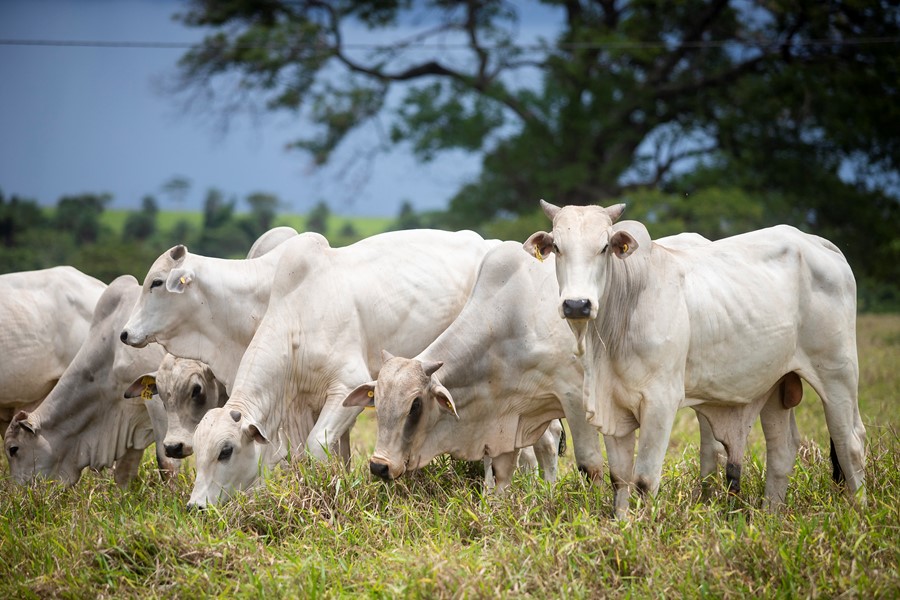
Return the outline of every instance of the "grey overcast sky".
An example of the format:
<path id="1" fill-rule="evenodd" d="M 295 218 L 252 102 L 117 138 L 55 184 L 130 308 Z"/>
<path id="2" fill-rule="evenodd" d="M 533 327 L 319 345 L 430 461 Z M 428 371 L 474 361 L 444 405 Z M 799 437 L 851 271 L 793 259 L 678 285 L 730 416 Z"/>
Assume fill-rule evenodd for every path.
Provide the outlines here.
<path id="1" fill-rule="evenodd" d="M 304 153 L 286 151 L 283 146 L 303 133 L 303 123 L 285 114 L 264 114 L 255 119 L 247 115 L 236 118 L 226 132 L 212 119 L 181 111 L 177 99 L 158 90 L 160 81 L 173 75 L 183 49 L 0 46 L 0 190 L 53 206 L 62 195 L 108 192 L 113 195 L 112 207 L 136 208 L 145 194 L 155 195 L 163 208 L 199 208 L 207 188 L 216 187 L 240 200 L 255 191 L 274 193 L 284 202 L 286 212 L 305 213 L 322 199 L 339 215 L 395 216 L 404 200 L 410 200 L 417 210 L 442 209 L 456 190 L 479 173 L 480 157 L 451 152 L 428 164 L 420 164 L 402 148 L 380 155 L 363 170 L 358 155 L 367 153 L 379 140 L 376 128 L 369 126 L 345 141 L 332 164 L 315 170 Z M 203 33 L 185 27 L 171 18 L 186 5 L 176 0 L 0 0 L 0 39 L 196 42 Z M 191 193 L 183 205 L 174 204 L 160 191 L 163 184 L 177 174 L 192 181 Z M 540 29 L 552 29 L 546 14 L 530 21 Z"/>

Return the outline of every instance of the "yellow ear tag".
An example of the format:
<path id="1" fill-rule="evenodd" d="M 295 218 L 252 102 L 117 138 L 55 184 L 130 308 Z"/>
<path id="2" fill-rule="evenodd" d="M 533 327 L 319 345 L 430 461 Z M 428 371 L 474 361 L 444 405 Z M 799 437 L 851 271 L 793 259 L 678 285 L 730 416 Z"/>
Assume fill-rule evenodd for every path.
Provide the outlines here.
<path id="1" fill-rule="evenodd" d="M 374 391 L 370 390 L 368 392 L 367 390 L 367 395 L 370 399 L 374 399 Z M 367 405 L 363 408 L 369 409 L 373 409 L 374 407 L 374 403 L 371 405 Z"/>
<path id="2" fill-rule="evenodd" d="M 179 278 L 182 285 L 186 284 L 186 280 L 184 276 L 183 276 Z"/>
<path id="3" fill-rule="evenodd" d="M 627 253 L 628 251 L 628 245 L 626 242 L 622 247 L 622 251 L 623 253 Z"/>
<path id="4" fill-rule="evenodd" d="M 150 377 L 143 377 L 141 382 L 144 387 L 141 392 L 140 396 L 143 401 L 148 401 L 152 399 L 153 394 L 152 390 L 150 386 L 154 383 L 154 379 Z"/>
<path id="5" fill-rule="evenodd" d="M 534 254 L 535 258 L 539 260 L 541 262 L 543 262 L 544 258 L 541 252 L 539 247 L 536 245 L 534 247 Z"/>

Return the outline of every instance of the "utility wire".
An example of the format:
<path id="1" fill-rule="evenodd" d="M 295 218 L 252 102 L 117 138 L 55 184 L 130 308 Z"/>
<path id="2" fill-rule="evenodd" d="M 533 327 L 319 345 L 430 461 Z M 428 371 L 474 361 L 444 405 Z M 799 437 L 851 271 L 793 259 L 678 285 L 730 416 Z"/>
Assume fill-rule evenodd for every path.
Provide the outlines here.
<path id="1" fill-rule="evenodd" d="M 579 43 L 558 43 L 551 46 L 539 44 L 529 44 L 513 46 L 521 50 L 545 50 L 549 48 L 568 50 L 585 49 L 666 49 L 678 46 L 689 48 L 720 48 L 736 44 L 758 47 L 780 47 L 785 45 L 789 47 L 844 46 L 887 44 L 900 44 L 900 37 L 892 37 L 872 37 L 835 39 L 782 40 L 704 40 L 685 42 L 674 42 L 614 41 Z M 91 40 L 14 39 L 0 39 L 0 46 L 71 47 L 128 49 L 189 49 L 199 46 L 202 42 L 113 41 Z M 450 43 L 444 44 L 432 43 L 402 44 L 404 49 L 438 50 L 471 49 L 471 45 Z M 346 43 L 341 46 L 347 50 L 389 50 L 396 49 L 396 45 L 386 44 L 376 44 Z M 254 44 L 238 43 L 235 47 L 249 49 L 276 47 L 272 44 Z M 507 49 L 512 46 L 489 45 L 479 47 L 485 50 Z"/>

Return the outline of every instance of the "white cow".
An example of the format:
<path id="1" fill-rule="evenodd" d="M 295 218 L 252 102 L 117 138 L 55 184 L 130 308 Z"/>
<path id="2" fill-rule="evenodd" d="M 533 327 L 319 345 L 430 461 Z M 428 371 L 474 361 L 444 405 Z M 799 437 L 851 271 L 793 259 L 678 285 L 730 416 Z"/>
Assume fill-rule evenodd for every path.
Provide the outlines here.
<path id="1" fill-rule="evenodd" d="M 474 233 L 416 230 L 379 234 L 343 248 L 330 248 L 324 238 L 301 236 L 287 241 L 274 281 L 269 307 L 241 363 L 226 407 L 211 410 L 200 423 L 193 438 L 198 474 L 190 502 L 198 507 L 251 485 L 257 479 L 259 470 L 305 448 L 315 458 L 324 459 L 348 433 L 361 409 L 341 406 L 349 390 L 373 378 L 381 364 L 381 347 L 390 347 L 407 354 L 417 354 L 454 320 L 469 296 L 482 257 L 493 244 Z"/>
<path id="2" fill-rule="evenodd" d="M 157 458 L 161 467 L 174 472 L 178 463 L 164 458 L 160 444 L 165 433 L 165 419 L 159 399 L 123 399 L 122 392 L 136 377 L 158 365 L 164 355 L 161 347 L 154 345 L 140 350 L 118 343 L 118 335 L 140 292 L 137 282 L 132 276 L 121 276 L 112 282 L 99 298 L 86 340 L 47 398 L 31 414 L 21 410 L 14 418 L 7 431 L 5 446 L 11 474 L 17 482 L 24 483 L 36 476 L 59 480 L 71 486 L 76 483 L 85 467 L 100 469 L 115 465 L 115 480 L 120 485 L 127 485 L 136 475 L 144 449 L 157 440 Z M 159 439 L 155 440 L 154 425 Z"/>
<path id="3" fill-rule="evenodd" d="M 4 358 L 0 362 L 0 432 L 5 432 L 15 413 L 21 410 L 33 410 L 49 393 L 78 351 L 87 335 L 95 305 L 106 287 L 104 283 L 71 267 L 64 266 L 41 270 L 12 273 L 0 275 L 0 354 Z"/>
<path id="4" fill-rule="evenodd" d="M 156 372 L 142 374 L 125 393 L 126 398 L 139 396 L 147 389 L 160 395 L 168 420 L 164 448 L 167 456 L 180 459 L 191 455 L 194 430 L 207 410 L 224 405 L 228 395 L 223 379 L 231 382 L 242 354 L 258 323 L 258 316 L 264 313 L 271 285 L 271 273 L 277 261 L 277 252 L 269 261 L 225 261 L 186 254 L 179 263 L 178 282 L 188 271 L 193 282 L 198 271 L 203 272 L 203 280 L 192 287 L 190 293 L 177 296 L 169 296 L 160 285 L 153 287 L 153 282 L 171 275 L 172 256 L 177 252 L 174 248 L 157 260 L 144 283 L 141 297 L 130 320 L 139 323 L 148 319 L 150 327 L 138 325 L 130 340 L 131 345 L 141 346 L 149 339 L 161 339 L 165 346 L 213 360 L 227 377 L 219 380 L 209 365 L 199 360 L 167 354 Z M 217 271 L 238 269 L 245 265 L 253 265 L 246 271 L 270 274 L 258 281 L 257 293 L 246 298 L 249 302 L 235 302 L 234 296 L 241 294 L 242 289 L 227 289 L 227 282 L 231 281 L 227 276 L 217 277 Z M 277 248 L 282 242 L 299 234 L 291 227 L 276 227 L 261 235 L 248 252 L 247 259 L 258 258 Z M 219 355 L 205 353 L 210 346 L 196 341 L 212 331 L 219 338 L 222 328 L 235 334 Z M 121 340 L 129 341 L 129 325 L 125 326 Z M 176 333 L 169 332 L 171 328 L 159 328 L 162 322 L 178 328 Z M 178 318 L 158 319 L 160 315 L 164 316 L 172 310 Z M 230 304 L 226 315 L 223 299 Z M 243 314 L 236 315 L 235 309 L 244 310 Z"/>
<path id="5" fill-rule="evenodd" d="M 455 458 L 469 460 L 491 457 L 497 487 L 501 492 L 509 483 L 520 449 L 537 443 L 550 422 L 566 416 L 571 430 L 578 468 L 599 482 L 604 468 L 597 430 L 586 422 L 581 399 L 583 372 L 579 359 L 572 354 L 571 334 L 555 312 L 558 295 L 553 262 L 539 263 L 523 255 L 520 243 L 506 241 L 486 254 L 470 299 L 454 322 L 413 360 L 384 354 L 384 363 L 377 378 L 354 389 L 344 402 L 344 406 L 375 406 L 378 428 L 376 448 L 370 462 L 371 473 L 388 481 L 398 478 L 406 471 L 421 468 L 439 454 L 448 453 Z M 556 449 L 550 444 L 549 452 L 535 452 L 546 480 L 556 480 Z"/>
<path id="6" fill-rule="evenodd" d="M 173 355 L 200 361 L 209 366 L 229 391 L 241 359 L 267 309 L 275 269 L 284 247 L 283 242 L 298 235 L 292 228 L 279 227 L 269 231 L 256 241 L 249 254 L 251 258 L 234 260 L 211 258 L 189 253 L 184 245 L 179 245 L 162 254 L 151 266 L 145 278 L 139 299 L 121 333 L 120 339 L 131 346 L 142 347 L 151 342 L 157 342 Z M 324 240 L 319 234 L 307 233 L 300 236 Z"/>
<path id="7" fill-rule="evenodd" d="M 125 398 L 139 397 L 144 393 L 158 395 L 166 414 L 167 421 L 165 439 L 163 445 L 166 457 L 181 459 L 193 454 L 193 433 L 202 418 L 210 409 L 223 406 L 228 398 L 224 384 L 217 379 L 208 365 L 197 360 L 181 358 L 167 353 L 160 364 L 157 371 L 146 373 L 136 379 L 125 392 Z"/>
<path id="8" fill-rule="evenodd" d="M 781 502 L 796 452 L 796 431 L 786 407 L 794 403 L 798 375 L 807 381 L 822 398 L 834 450 L 833 457 L 836 473 L 842 469 L 849 491 L 864 494 L 865 433 L 857 403 L 858 365 L 855 338 L 856 292 L 854 276 L 840 251 L 828 241 L 787 226 L 774 227 L 695 247 L 668 249 L 652 242 L 645 227 L 636 221 L 613 224 L 625 207 L 559 207 L 542 202 L 545 214 L 553 221 L 552 233 L 534 233 L 524 245 L 526 253 L 555 253 L 560 294 L 559 314 L 567 320 L 585 354 L 585 406 L 589 419 L 605 436 L 611 472 L 616 486 L 616 513 L 621 516 L 627 509 L 630 483 L 643 493 L 656 494 L 675 413 L 680 406 L 691 406 L 709 419 L 714 434 L 728 449 L 730 478 L 738 474 L 749 425 L 760 415 L 772 436 L 781 433 L 780 454 L 768 453 L 766 490 L 769 501 Z M 634 431 L 640 425 L 642 438 L 634 461 Z"/>

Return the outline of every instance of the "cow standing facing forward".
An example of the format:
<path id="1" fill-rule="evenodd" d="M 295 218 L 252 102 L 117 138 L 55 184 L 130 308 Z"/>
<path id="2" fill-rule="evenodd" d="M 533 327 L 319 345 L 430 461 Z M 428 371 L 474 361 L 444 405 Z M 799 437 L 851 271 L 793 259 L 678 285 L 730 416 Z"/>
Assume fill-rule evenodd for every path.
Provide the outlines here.
<path id="1" fill-rule="evenodd" d="M 777 430 L 789 443 L 772 444 L 767 433 L 767 499 L 774 504 L 782 502 L 796 451 L 796 435 L 782 388 L 802 377 L 817 391 L 823 402 L 830 435 L 836 479 L 846 478 L 847 489 L 864 497 L 865 432 L 857 404 L 858 366 L 856 346 L 856 284 L 849 266 L 837 247 L 822 238 L 782 225 L 695 247 L 667 249 L 651 241 L 645 226 L 632 220 L 613 225 L 625 206 L 558 207 L 542 201 L 544 212 L 553 222 L 552 233 L 536 232 L 523 245 L 528 254 L 555 253 L 560 294 L 559 314 L 568 321 L 583 355 L 585 371 L 584 403 L 588 418 L 604 435 L 615 492 L 615 514 L 624 516 L 632 483 L 642 493 L 657 493 L 665 454 L 677 408 L 689 405 L 709 419 L 714 434 L 728 449 L 728 478 L 739 476 L 746 436 L 758 413 L 773 436 Z M 634 455 L 635 431 L 642 428 L 636 461 Z"/>

